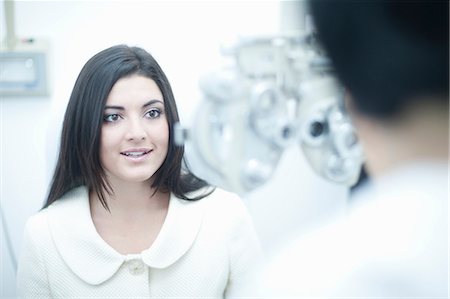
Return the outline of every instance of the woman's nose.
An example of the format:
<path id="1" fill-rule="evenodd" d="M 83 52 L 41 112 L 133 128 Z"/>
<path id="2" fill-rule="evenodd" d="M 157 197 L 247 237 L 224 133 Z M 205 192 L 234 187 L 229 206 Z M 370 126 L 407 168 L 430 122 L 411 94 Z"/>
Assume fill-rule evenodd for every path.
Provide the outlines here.
<path id="1" fill-rule="evenodd" d="M 144 140 L 146 137 L 146 132 L 144 127 L 140 120 L 130 120 L 128 126 L 126 135 L 126 139 L 131 141 L 131 140 L 135 141 L 140 140 Z"/>

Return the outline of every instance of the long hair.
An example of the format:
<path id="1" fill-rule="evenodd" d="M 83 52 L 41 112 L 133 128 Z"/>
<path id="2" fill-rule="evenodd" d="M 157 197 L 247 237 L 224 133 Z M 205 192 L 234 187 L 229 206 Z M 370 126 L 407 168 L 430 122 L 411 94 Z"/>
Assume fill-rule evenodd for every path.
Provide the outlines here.
<path id="1" fill-rule="evenodd" d="M 209 185 L 194 175 L 186 168 L 182 170 L 184 147 L 175 145 L 173 141 L 174 125 L 179 119 L 176 103 L 168 80 L 158 63 L 149 53 L 139 47 L 129 47 L 125 45 L 117 45 L 104 50 L 93 56 L 82 69 L 75 83 L 64 117 L 58 160 L 44 208 L 47 207 L 71 189 L 83 185 L 97 194 L 103 206 L 108 209 L 105 193 L 112 194 L 113 192 L 100 161 L 99 152 L 102 123 L 104 110 L 107 98 L 114 84 L 120 79 L 135 74 L 147 77 L 155 81 L 161 91 L 164 98 L 164 103 L 169 130 L 169 142 L 167 155 L 161 167 L 156 171 L 151 187 L 164 192 L 171 192 L 180 198 L 187 200 L 198 200 L 210 194 L 212 190 L 193 197 L 188 194 Z"/>

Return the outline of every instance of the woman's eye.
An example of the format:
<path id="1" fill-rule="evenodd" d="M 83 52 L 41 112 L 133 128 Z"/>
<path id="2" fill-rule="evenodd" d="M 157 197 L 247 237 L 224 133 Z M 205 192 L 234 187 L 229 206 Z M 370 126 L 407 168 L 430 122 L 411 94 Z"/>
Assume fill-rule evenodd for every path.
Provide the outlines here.
<path id="1" fill-rule="evenodd" d="M 152 109 L 148 111 L 147 110 L 146 116 L 147 118 L 151 118 L 151 119 L 160 117 L 161 113 L 162 112 L 158 109 Z"/>
<path id="2" fill-rule="evenodd" d="M 109 115 L 105 115 L 103 119 L 106 122 L 115 122 L 119 120 L 120 119 L 120 115 L 116 114 L 107 114 Z"/>

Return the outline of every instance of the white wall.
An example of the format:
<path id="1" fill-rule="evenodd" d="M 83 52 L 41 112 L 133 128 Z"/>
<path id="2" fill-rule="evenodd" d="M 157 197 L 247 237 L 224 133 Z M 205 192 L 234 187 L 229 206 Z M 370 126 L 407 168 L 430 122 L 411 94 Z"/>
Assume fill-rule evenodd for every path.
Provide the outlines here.
<path id="1" fill-rule="evenodd" d="M 165 71 L 173 87 L 182 119 L 189 119 L 198 100 L 197 80 L 200 74 L 218 64 L 220 60 L 219 45 L 237 35 L 248 35 L 274 33 L 278 30 L 279 3 L 275 1 L 118 1 L 113 2 L 101 1 L 17 1 L 15 5 L 16 34 L 20 37 L 32 37 L 49 41 L 49 68 L 50 96 L 30 98 L 0 98 L 0 198 L 16 255 L 20 254 L 22 233 L 26 219 L 40 208 L 44 200 L 51 174 L 56 160 L 57 146 L 63 113 L 76 77 L 86 61 L 97 52 L 112 45 L 124 43 L 143 47 L 153 54 Z M 269 184 L 249 195 L 246 201 L 254 218 L 264 246 L 270 248 L 279 241 L 287 229 L 302 229 L 312 226 L 316 219 L 324 219 L 342 207 L 346 196 L 345 188 L 325 182 L 311 172 L 298 148 L 293 148 L 286 153 L 273 180 Z M 1 297 L 14 297 L 14 274 L 10 256 L 5 248 L 5 235 L 1 237 Z"/>

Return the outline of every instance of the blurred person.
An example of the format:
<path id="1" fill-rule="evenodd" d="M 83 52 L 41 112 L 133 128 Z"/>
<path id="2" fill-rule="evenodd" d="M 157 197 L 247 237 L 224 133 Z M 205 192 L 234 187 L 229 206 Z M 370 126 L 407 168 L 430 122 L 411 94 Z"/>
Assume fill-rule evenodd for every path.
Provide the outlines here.
<path id="1" fill-rule="evenodd" d="M 18 270 L 18 296 L 23 298 L 226 298 L 238 296 L 249 272 L 258 261 L 261 252 L 254 228 L 244 205 L 236 195 L 209 186 L 182 166 L 183 148 L 173 144 L 173 124 L 179 120 L 176 104 L 168 79 L 154 58 L 142 48 L 119 45 L 104 50 L 92 57 L 82 69 L 73 89 L 64 118 L 58 161 L 46 203 L 43 209 L 28 220 L 25 230 L 24 244 Z"/>
<path id="2" fill-rule="evenodd" d="M 344 219 L 294 239 L 272 259 L 252 287 L 252 291 L 259 290 L 261 297 L 285 298 L 316 297 L 332 298 L 337 297 L 365 298 L 369 297 L 390 298 L 448 298 L 449 282 L 448 214 L 449 95 L 449 1 L 331 1 L 311 0 L 308 4 L 322 46 L 332 62 L 337 76 L 348 92 L 346 106 L 364 150 L 366 159 L 365 166 L 370 179 L 355 191 L 352 207 Z"/>

